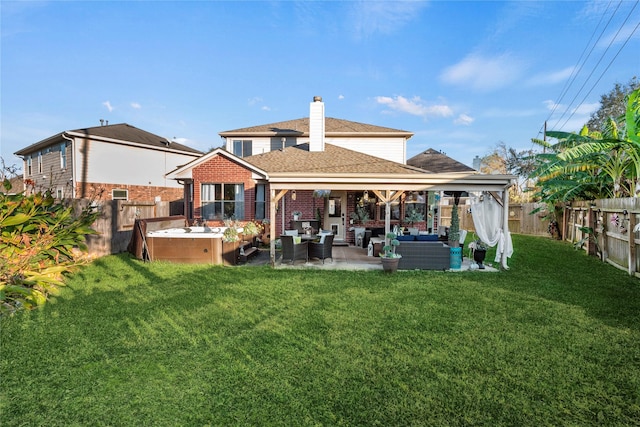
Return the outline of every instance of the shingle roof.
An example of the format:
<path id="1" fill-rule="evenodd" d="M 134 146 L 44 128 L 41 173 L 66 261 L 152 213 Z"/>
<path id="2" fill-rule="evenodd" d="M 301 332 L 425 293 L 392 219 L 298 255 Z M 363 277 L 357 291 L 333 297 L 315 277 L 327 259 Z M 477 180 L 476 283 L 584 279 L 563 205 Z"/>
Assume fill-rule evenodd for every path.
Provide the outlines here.
<path id="1" fill-rule="evenodd" d="M 433 149 L 429 149 L 407 160 L 407 164 L 422 169 L 431 173 L 471 172 L 476 170 L 455 160 Z"/>
<path id="2" fill-rule="evenodd" d="M 251 135 L 271 136 L 282 135 L 309 136 L 309 117 L 298 119 L 231 130 L 218 133 L 220 136 Z M 400 135 L 408 137 L 413 136 L 413 133 L 401 130 L 378 126 L 334 118 L 325 117 L 325 136 L 351 135 L 355 134 L 362 135 Z"/>
<path id="3" fill-rule="evenodd" d="M 282 150 L 276 150 L 261 154 L 245 157 L 244 160 L 269 173 L 340 173 L 373 174 L 424 174 L 425 172 L 416 168 L 362 153 L 325 143 L 325 150 L 321 152 L 310 152 L 308 143 L 289 147 Z"/>
<path id="4" fill-rule="evenodd" d="M 182 151 L 197 153 L 202 153 L 192 148 L 176 142 L 168 140 L 168 139 L 140 129 L 125 123 L 120 124 L 108 125 L 74 130 L 69 132 L 78 133 L 118 140 L 138 143 L 155 147 L 169 148 Z"/>
<path id="5" fill-rule="evenodd" d="M 40 141 L 16 152 L 17 155 L 25 155 L 33 152 L 50 145 L 55 142 L 63 140 L 62 134 L 81 135 L 85 135 L 91 137 L 103 138 L 126 142 L 136 143 L 153 147 L 198 154 L 203 152 L 176 142 L 170 141 L 166 138 L 153 134 L 125 123 L 121 124 L 106 125 L 61 132 L 53 136 Z"/>

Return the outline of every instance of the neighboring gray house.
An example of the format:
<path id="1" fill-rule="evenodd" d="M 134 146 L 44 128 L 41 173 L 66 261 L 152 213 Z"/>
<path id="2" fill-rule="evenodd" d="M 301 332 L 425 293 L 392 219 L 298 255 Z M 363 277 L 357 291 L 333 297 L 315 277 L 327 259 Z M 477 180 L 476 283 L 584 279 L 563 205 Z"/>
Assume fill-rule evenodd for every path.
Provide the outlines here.
<path id="1" fill-rule="evenodd" d="M 82 198 L 99 197 L 104 200 L 157 201 L 169 201 L 182 199 L 183 193 L 182 186 L 174 180 L 167 179 L 165 175 L 172 170 L 201 156 L 202 152 L 127 124 L 106 125 L 61 132 L 18 151 L 14 154 L 23 157 L 23 178 L 28 187 L 39 189 L 51 189 L 57 198 Z"/>

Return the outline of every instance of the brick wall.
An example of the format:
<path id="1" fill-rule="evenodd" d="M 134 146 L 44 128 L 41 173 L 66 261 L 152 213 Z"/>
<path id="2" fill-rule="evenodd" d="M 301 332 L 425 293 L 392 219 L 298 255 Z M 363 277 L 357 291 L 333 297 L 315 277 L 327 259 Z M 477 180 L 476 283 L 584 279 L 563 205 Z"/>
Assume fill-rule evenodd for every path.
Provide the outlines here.
<path id="1" fill-rule="evenodd" d="M 76 194 L 85 194 L 86 199 L 98 196 L 98 200 L 112 200 L 112 190 L 128 190 L 128 201 L 138 201 L 153 202 L 159 196 L 161 201 L 174 201 L 183 199 L 183 188 L 176 188 L 153 186 L 125 185 L 102 183 L 77 183 Z"/>
<path id="2" fill-rule="evenodd" d="M 202 217 L 201 210 L 201 184 L 206 183 L 223 183 L 244 184 L 245 206 L 244 219 L 249 220 L 253 219 L 255 215 L 255 183 L 252 177 L 251 171 L 223 156 L 218 156 L 213 157 L 206 162 L 195 167 L 192 172 L 192 176 L 194 181 L 194 217 L 198 218 Z"/>

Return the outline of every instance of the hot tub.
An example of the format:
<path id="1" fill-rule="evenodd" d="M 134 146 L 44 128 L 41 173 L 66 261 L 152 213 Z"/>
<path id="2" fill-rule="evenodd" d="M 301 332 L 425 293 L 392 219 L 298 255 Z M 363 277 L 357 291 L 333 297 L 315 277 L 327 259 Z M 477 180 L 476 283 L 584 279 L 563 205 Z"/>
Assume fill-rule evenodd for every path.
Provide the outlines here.
<path id="1" fill-rule="evenodd" d="M 238 246 L 238 242 L 223 242 L 222 238 L 225 227 L 181 227 L 151 231 L 146 234 L 146 242 L 150 261 L 162 260 L 179 263 L 199 263 L 236 265 Z"/>

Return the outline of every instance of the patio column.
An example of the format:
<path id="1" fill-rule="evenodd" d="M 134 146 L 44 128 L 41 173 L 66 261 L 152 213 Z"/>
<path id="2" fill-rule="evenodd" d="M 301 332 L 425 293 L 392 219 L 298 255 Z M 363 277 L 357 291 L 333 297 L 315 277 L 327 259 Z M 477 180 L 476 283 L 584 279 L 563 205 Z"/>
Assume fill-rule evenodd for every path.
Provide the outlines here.
<path id="1" fill-rule="evenodd" d="M 281 190 L 276 194 L 276 189 L 270 189 L 270 255 L 270 263 L 272 267 L 275 266 L 275 256 L 276 226 L 275 222 L 276 218 L 276 208 L 278 201 L 289 191 L 285 189 Z"/>

